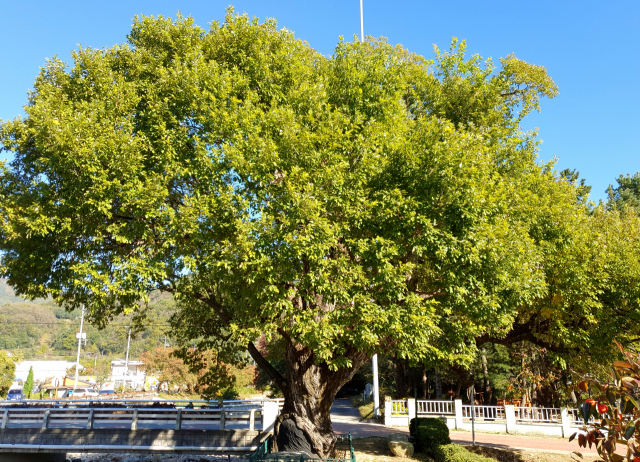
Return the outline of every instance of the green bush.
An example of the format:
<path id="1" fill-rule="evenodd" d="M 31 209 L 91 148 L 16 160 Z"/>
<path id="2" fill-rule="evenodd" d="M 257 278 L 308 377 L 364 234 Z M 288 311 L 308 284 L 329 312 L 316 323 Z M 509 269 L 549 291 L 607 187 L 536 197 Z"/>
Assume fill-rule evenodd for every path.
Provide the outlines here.
<path id="1" fill-rule="evenodd" d="M 230 387 L 226 389 L 225 389 L 222 394 L 222 399 L 225 400 L 235 400 L 239 398 L 239 393 L 236 387 Z"/>
<path id="2" fill-rule="evenodd" d="M 482 455 L 476 454 L 469 451 L 463 446 L 455 444 L 447 444 L 436 447 L 433 456 L 436 462 L 496 462 L 495 459 L 486 457 Z"/>
<path id="3" fill-rule="evenodd" d="M 421 452 L 431 456 L 435 454 L 436 449 L 441 445 L 447 445 L 451 443 L 449 435 L 449 430 L 446 424 L 441 420 L 437 418 L 415 418 L 410 421 L 410 434 L 412 438 L 416 452 Z"/>

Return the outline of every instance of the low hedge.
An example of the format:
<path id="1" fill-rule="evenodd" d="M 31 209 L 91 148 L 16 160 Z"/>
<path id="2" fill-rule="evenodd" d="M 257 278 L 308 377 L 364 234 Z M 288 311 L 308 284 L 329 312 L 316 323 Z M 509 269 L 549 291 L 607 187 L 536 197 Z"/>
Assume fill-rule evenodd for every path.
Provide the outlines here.
<path id="1" fill-rule="evenodd" d="M 496 459 L 488 457 L 468 451 L 464 446 L 453 444 L 445 444 L 437 447 L 433 455 L 435 462 L 496 462 Z"/>
<path id="2" fill-rule="evenodd" d="M 447 445 L 451 443 L 449 435 L 449 430 L 446 424 L 441 420 L 437 418 L 415 418 L 410 421 L 410 432 L 416 452 L 421 452 L 433 457 L 437 448 L 442 445 Z"/>

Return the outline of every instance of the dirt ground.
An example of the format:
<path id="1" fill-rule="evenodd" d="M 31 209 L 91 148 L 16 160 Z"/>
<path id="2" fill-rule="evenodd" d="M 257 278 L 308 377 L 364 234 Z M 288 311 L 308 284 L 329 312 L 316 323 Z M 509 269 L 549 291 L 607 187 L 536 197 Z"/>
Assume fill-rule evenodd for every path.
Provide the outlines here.
<path id="1" fill-rule="evenodd" d="M 499 462 L 569 462 L 573 461 L 590 462 L 598 462 L 602 459 L 590 455 L 586 455 L 581 459 L 576 456 L 572 456 L 568 454 L 548 453 L 533 451 L 513 451 L 488 447 L 474 446 L 476 447 L 468 446 L 468 450 L 493 458 Z M 386 438 L 382 437 L 369 437 L 365 438 L 353 438 L 353 444 L 357 462 L 399 462 L 399 458 L 394 456 L 389 450 Z M 426 462 L 429 458 L 423 454 L 416 453 L 409 461 L 415 461 Z"/>

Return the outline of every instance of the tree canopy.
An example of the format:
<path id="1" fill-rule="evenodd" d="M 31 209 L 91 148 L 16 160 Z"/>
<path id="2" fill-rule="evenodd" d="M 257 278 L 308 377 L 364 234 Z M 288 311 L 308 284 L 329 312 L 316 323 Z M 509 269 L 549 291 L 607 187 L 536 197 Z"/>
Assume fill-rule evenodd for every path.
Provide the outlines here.
<path id="1" fill-rule="evenodd" d="M 189 18 L 140 17 L 135 20 L 126 44 L 102 49 L 82 48 L 74 52 L 71 66 L 53 57 L 38 75 L 23 117 L 2 123 L 0 141 L 15 157 L 0 174 L 0 248 L 3 252 L 1 272 L 20 296 L 51 297 L 71 310 L 86 303 L 89 321 L 100 326 L 124 311 L 143 318 L 149 292 L 157 289 L 174 294 L 180 307 L 172 322 L 174 334 L 188 350 L 216 352 L 212 363 L 236 364 L 238 348 L 246 348 L 285 393 L 285 406 L 277 425 L 292 418 L 309 437 L 315 452 L 324 455 L 333 447 L 329 409 L 336 392 L 373 353 L 392 350 L 401 357 L 471 361 L 477 344 L 520 334 L 553 346 L 562 337 L 578 344 L 591 331 L 609 281 L 620 285 L 606 293 L 617 301 L 631 293 L 630 278 L 612 279 L 592 245 L 596 237 L 623 245 L 609 250 L 606 261 L 629 260 L 622 251 L 638 242 L 622 242 L 614 231 L 638 223 L 600 213 L 591 221 L 576 185 L 559 178 L 552 165 L 537 161 L 537 133 L 523 131 L 519 122 L 546 97 L 555 97 L 558 88 L 543 68 L 508 55 L 498 66 L 477 56 L 465 57 L 466 43 L 454 40 L 449 52 L 436 49 L 434 62 L 376 38 L 360 43 L 340 40 L 332 56 L 323 56 L 271 20 L 263 22 L 229 11 L 225 22 L 202 30 Z M 284 343 L 287 371 L 284 376 L 264 359 L 253 343 L 263 334 Z"/>
<path id="2" fill-rule="evenodd" d="M 614 206 L 619 209 L 629 208 L 633 210 L 636 214 L 640 214 L 640 172 L 637 172 L 633 175 L 621 175 L 615 180 L 618 184 L 615 188 L 611 184 L 607 190 L 608 198 L 608 202 L 610 206 Z"/>

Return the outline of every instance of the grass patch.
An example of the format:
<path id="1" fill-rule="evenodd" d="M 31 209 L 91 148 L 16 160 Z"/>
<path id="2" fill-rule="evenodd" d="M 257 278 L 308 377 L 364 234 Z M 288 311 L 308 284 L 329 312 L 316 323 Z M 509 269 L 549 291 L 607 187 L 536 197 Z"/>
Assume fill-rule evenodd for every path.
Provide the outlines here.
<path id="1" fill-rule="evenodd" d="M 369 402 L 365 404 L 364 400 L 363 400 L 362 396 L 354 396 L 350 398 L 350 400 L 353 407 L 358 409 L 362 418 L 365 419 L 373 418 L 374 405 L 373 401 Z"/>

